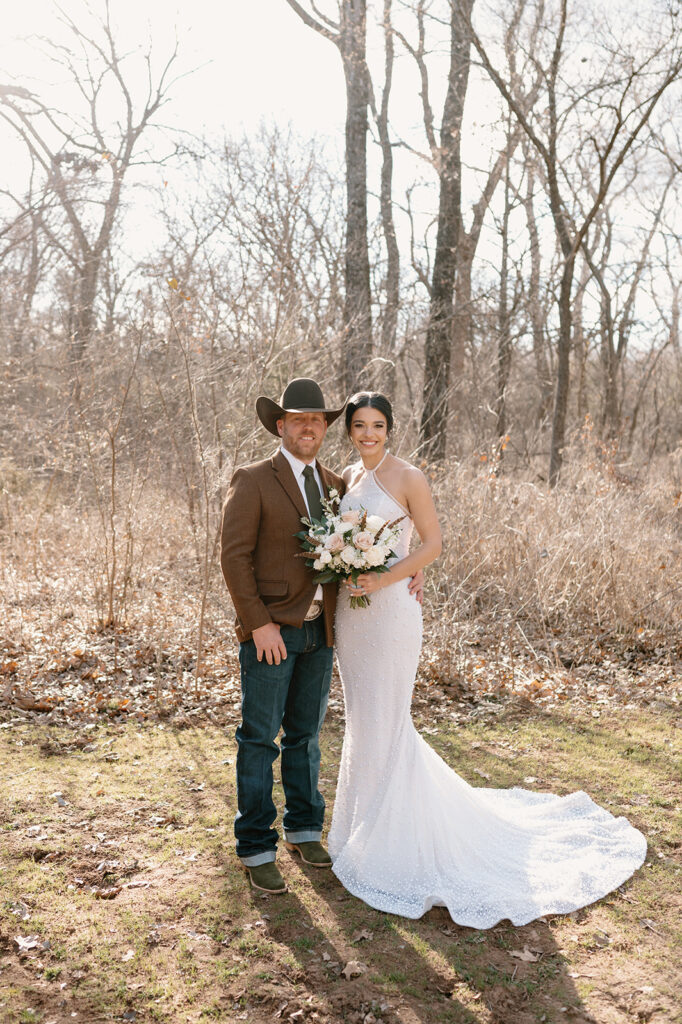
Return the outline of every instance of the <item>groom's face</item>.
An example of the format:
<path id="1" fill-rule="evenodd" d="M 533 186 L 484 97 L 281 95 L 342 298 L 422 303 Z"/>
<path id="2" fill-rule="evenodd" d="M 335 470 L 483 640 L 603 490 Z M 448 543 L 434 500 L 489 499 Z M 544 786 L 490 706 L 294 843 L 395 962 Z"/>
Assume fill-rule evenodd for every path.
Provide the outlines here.
<path id="1" fill-rule="evenodd" d="M 282 419 L 277 420 L 277 426 L 282 442 L 283 447 L 295 457 L 306 463 L 313 463 L 327 430 L 327 423 L 324 414 L 319 412 L 309 412 L 307 413 L 285 413 Z"/>

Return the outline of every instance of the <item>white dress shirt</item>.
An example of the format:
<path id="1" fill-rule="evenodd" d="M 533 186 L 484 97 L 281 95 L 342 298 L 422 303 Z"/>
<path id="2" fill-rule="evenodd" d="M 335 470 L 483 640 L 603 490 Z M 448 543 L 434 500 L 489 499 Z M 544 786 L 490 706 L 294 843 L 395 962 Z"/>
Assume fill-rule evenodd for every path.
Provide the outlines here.
<path id="1" fill-rule="evenodd" d="M 293 473 L 302 495 L 306 509 L 307 509 L 310 516 L 310 511 L 305 490 L 305 479 L 303 475 L 304 470 L 308 464 L 300 460 L 281 445 L 280 450 L 291 466 Z M 311 464 L 314 471 L 314 475 L 321 497 L 325 495 L 325 490 L 321 480 L 317 466 L 316 459 Z M 320 602 L 323 598 L 322 586 L 318 584 L 313 600 Z"/>

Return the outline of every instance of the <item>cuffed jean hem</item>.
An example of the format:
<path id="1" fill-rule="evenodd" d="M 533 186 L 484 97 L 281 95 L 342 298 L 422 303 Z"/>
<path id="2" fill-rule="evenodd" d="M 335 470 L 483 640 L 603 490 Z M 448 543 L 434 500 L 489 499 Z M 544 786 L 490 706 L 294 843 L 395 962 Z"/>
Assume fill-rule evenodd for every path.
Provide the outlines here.
<path id="1" fill-rule="evenodd" d="M 321 831 L 310 830 L 291 832 L 284 830 L 284 838 L 291 843 L 298 843 L 320 841 L 322 835 Z"/>
<path id="2" fill-rule="evenodd" d="M 265 851 L 265 852 L 244 857 L 239 858 L 244 865 L 248 867 L 256 867 L 266 863 L 274 862 L 276 859 L 276 851 Z"/>

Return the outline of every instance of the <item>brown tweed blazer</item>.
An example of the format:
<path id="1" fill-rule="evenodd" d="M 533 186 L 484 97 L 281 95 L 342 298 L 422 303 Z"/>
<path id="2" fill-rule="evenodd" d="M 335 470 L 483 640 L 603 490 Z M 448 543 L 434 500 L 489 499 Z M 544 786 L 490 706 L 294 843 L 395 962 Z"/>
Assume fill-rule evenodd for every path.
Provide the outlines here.
<path id="1" fill-rule="evenodd" d="M 236 611 L 236 630 L 239 641 L 248 640 L 255 629 L 271 621 L 300 627 L 316 590 L 312 572 L 302 558 L 295 557 L 301 550 L 300 541 L 294 535 L 303 528 L 301 517 L 308 516 L 305 503 L 291 467 L 279 450 L 273 457 L 237 470 L 232 478 L 223 508 L 221 543 L 221 568 Z M 325 630 L 327 644 L 332 647 L 336 598 L 336 583 L 323 585 Z M 327 492 L 334 487 L 343 495 L 344 481 L 318 462 L 319 475 Z"/>

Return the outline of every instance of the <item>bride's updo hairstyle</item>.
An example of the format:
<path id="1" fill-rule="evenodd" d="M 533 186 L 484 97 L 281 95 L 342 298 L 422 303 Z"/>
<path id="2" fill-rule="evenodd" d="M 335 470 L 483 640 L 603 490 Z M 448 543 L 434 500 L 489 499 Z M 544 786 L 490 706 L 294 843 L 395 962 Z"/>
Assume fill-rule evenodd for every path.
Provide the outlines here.
<path id="1" fill-rule="evenodd" d="M 353 395 L 348 401 L 345 413 L 345 421 L 347 433 L 350 435 L 350 431 L 353 417 L 355 413 L 359 408 L 368 407 L 375 409 L 381 413 L 385 418 L 387 422 L 387 434 L 390 434 L 393 427 L 393 415 L 391 403 L 384 395 L 378 392 L 368 391 L 362 391 Z"/>

